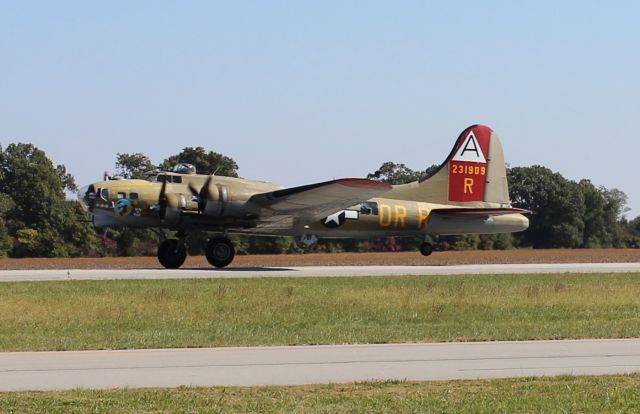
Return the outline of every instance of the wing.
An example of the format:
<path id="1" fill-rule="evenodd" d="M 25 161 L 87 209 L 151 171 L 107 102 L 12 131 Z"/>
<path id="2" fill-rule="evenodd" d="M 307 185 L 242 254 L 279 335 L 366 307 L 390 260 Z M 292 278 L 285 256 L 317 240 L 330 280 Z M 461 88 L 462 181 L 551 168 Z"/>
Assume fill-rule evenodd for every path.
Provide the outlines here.
<path id="1" fill-rule="evenodd" d="M 391 189 L 391 185 L 383 182 L 356 178 L 348 178 L 291 188 L 253 195 L 248 201 L 260 207 L 259 218 L 271 221 L 278 221 L 276 217 L 291 217 L 310 222 L 321 219 L 333 213 L 374 197 Z"/>

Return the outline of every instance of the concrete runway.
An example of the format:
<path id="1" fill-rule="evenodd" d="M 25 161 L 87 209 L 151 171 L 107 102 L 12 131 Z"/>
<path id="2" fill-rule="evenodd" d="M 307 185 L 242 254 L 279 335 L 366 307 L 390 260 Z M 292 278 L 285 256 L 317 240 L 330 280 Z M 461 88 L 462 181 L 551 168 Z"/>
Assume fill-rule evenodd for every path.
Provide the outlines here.
<path id="1" fill-rule="evenodd" d="M 157 387 L 235 385 L 241 386 L 328 383 L 392 379 L 421 380 L 467 379 L 575 374 L 607 374 L 640 372 L 640 339 L 588 340 L 450 343 L 376 345 L 271 347 L 102 351 L 36 352 L 0 353 L 0 391 L 29 390 L 56 390 L 80 388 Z"/>
<path id="2" fill-rule="evenodd" d="M 440 266 L 318 266 L 275 268 L 271 267 L 231 267 L 224 269 L 145 269 L 121 270 L 106 269 L 86 270 L 71 269 L 67 270 L 8 270 L 0 271 L 0 281 L 92 280 L 131 279 L 171 279 L 194 278 L 244 278 L 267 277 L 328 277 L 351 276 L 390 276 L 413 275 L 458 275 L 491 274 L 537 274 L 560 273 L 617 273 L 640 272 L 640 263 L 577 263 L 573 264 L 496 264 Z"/>

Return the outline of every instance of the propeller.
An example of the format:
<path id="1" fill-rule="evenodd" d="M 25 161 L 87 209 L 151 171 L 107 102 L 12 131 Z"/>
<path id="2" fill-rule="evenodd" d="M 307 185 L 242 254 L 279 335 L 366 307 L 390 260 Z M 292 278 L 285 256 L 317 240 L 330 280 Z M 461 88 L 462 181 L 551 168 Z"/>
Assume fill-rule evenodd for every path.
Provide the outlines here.
<path id="1" fill-rule="evenodd" d="M 180 207 L 181 203 L 181 198 L 182 196 L 175 193 L 167 193 L 167 180 L 165 179 L 162 184 L 158 198 L 159 215 L 162 221 L 168 223 L 175 223 L 180 221 L 181 213 Z"/>
<path id="2" fill-rule="evenodd" d="M 200 190 L 198 190 L 191 184 L 188 186 L 193 196 L 197 197 L 198 201 L 198 212 L 201 213 L 205 211 L 206 205 L 209 200 L 211 195 L 209 191 L 210 184 L 214 175 L 213 174 L 209 176 Z"/>
<path id="3" fill-rule="evenodd" d="M 198 202 L 198 211 L 200 214 L 200 191 L 195 188 L 192 183 L 189 183 L 188 187 L 192 195 Z"/>

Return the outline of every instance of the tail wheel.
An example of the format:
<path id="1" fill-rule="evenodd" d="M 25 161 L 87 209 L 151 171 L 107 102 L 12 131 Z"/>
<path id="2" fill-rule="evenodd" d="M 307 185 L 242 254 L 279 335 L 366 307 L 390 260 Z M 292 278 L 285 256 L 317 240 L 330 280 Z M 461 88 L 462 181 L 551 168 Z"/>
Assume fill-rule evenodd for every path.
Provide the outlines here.
<path id="1" fill-rule="evenodd" d="M 158 259 L 162 266 L 169 269 L 177 269 L 185 262 L 187 254 L 185 246 L 176 239 L 167 239 L 160 244 L 158 248 Z"/>
<path id="2" fill-rule="evenodd" d="M 210 239 L 206 246 L 206 258 L 210 264 L 218 268 L 223 268 L 229 265 L 233 261 L 235 254 L 235 249 L 232 243 L 226 237 L 216 237 L 211 239 Z"/>
<path id="3" fill-rule="evenodd" d="M 433 247 L 430 243 L 424 242 L 422 243 L 421 243 L 419 248 L 420 252 L 423 256 L 427 256 L 431 255 L 433 251 Z"/>

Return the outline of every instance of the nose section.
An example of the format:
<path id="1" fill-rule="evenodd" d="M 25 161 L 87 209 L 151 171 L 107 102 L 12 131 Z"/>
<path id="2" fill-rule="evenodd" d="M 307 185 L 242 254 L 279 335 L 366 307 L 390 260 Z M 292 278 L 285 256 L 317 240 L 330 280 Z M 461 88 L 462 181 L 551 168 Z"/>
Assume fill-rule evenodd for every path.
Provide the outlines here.
<path id="1" fill-rule="evenodd" d="M 96 187 L 92 184 L 81 187 L 77 194 L 77 198 L 83 208 L 87 211 L 92 211 L 94 206 L 96 195 L 95 188 Z"/>

